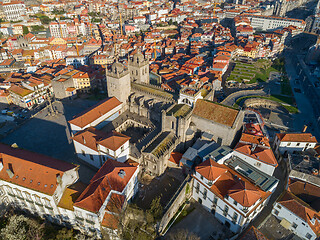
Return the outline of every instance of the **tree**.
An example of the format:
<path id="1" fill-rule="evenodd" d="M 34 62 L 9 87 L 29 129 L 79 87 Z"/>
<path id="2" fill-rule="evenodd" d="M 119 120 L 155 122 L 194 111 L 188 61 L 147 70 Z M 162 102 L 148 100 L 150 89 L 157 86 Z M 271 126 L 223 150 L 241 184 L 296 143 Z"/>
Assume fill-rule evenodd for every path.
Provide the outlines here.
<path id="1" fill-rule="evenodd" d="M 40 224 L 36 221 L 32 219 L 30 219 L 22 215 L 14 215 L 9 218 L 9 219 L 8 223 L 5 228 L 1 229 L 0 238 L 6 240 L 28 240 L 26 239 L 38 240 L 42 239 L 44 234 L 44 224 Z"/>
<path id="2" fill-rule="evenodd" d="M 25 35 L 29 33 L 29 31 L 28 27 L 24 26 L 23 27 L 23 35 Z"/>
<path id="3" fill-rule="evenodd" d="M 172 25 L 173 24 L 173 20 L 171 18 L 169 21 L 169 25 Z"/>
<path id="4" fill-rule="evenodd" d="M 190 232 L 186 229 L 178 229 L 168 235 L 168 240 L 200 240 L 200 236 L 199 238 L 196 234 Z"/>
<path id="5" fill-rule="evenodd" d="M 156 197 L 158 198 L 153 199 L 150 206 L 150 209 L 148 210 L 151 215 L 156 219 L 162 218 L 161 217 L 163 212 L 163 208 L 160 202 L 161 202 L 161 197 Z"/>

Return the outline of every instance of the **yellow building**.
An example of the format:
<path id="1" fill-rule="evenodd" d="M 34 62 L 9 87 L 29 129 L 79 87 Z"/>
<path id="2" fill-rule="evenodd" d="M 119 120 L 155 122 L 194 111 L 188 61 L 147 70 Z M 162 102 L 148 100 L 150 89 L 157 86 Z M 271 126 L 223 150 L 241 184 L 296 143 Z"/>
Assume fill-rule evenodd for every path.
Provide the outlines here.
<path id="1" fill-rule="evenodd" d="M 65 39 L 56 37 L 54 39 L 54 36 L 52 40 L 51 38 L 50 45 L 66 45 L 67 43 L 67 41 Z"/>
<path id="2" fill-rule="evenodd" d="M 83 71 L 78 71 L 77 73 L 72 76 L 74 80 L 75 85 L 78 91 L 79 90 L 81 92 L 89 92 L 93 86 L 93 83 L 94 79 L 91 79 L 88 73 L 82 72 Z"/>

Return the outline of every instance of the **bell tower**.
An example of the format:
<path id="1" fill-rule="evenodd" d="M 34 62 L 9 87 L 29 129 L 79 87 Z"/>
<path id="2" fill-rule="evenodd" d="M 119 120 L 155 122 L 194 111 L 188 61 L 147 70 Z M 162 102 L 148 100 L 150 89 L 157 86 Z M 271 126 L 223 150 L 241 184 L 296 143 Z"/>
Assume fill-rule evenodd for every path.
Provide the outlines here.
<path id="1" fill-rule="evenodd" d="M 149 77 L 149 60 L 146 58 L 145 58 L 143 54 L 139 51 L 139 52 L 133 55 L 133 57 L 130 57 L 128 60 L 128 64 L 129 68 L 130 76 L 131 81 L 134 81 L 140 83 L 144 83 L 148 84 L 150 82 Z"/>
<path id="2" fill-rule="evenodd" d="M 106 73 L 107 87 L 108 97 L 115 97 L 120 101 L 124 103 L 126 103 L 131 92 L 131 88 L 130 75 L 128 69 L 122 64 L 117 61 L 112 64 L 111 69 L 112 70 L 107 70 Z"/>

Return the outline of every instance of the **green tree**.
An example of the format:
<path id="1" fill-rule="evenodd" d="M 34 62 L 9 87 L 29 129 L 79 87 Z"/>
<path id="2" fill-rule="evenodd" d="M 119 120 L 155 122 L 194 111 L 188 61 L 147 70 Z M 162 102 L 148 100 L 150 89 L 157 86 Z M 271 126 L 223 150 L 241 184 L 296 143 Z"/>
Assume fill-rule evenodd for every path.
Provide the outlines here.
<path id="1" fill-rule="evenodd" d="M 28 27 L 24 26 L 23 27 L 23 35 L 25 35 L 29 33 L 29 31 Z"/>
<path id="2" fill-rule="evenodd" d="M 171 18 L 169 21 L 169 25 L 172 25 L 173 24 L 173 20 Z"/>

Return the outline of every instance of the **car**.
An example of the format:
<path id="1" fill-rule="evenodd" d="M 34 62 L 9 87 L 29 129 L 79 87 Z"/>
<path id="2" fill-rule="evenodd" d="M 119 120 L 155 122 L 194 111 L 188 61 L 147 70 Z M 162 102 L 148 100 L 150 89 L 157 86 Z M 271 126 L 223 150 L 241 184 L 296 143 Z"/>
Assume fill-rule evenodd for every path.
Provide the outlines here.
<path id="1" fill-rule="evenodd" d="M 26 113 L 30 110 L 27 109 L 24 109 L 20 112 L 25 113 Z"/>

